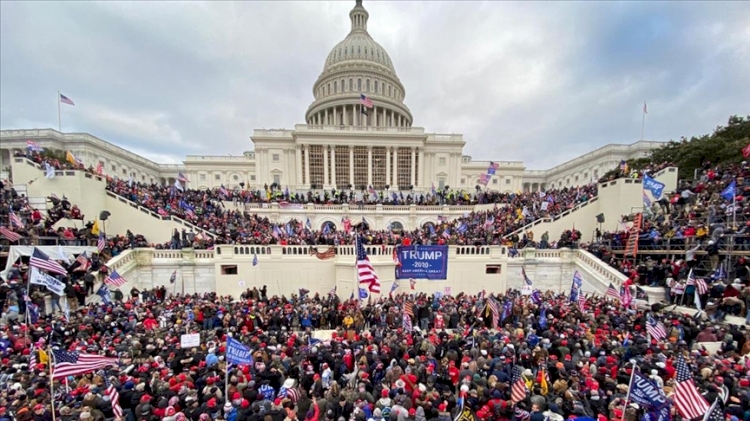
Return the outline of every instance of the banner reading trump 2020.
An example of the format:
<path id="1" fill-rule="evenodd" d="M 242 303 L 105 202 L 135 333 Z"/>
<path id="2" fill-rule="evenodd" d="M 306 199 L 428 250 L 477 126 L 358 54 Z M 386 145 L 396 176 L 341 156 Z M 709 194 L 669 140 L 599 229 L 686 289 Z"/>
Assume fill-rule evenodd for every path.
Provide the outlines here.
<path id="1" fill-rule="evenodd" d="M 398 256 L 401 266 L 396 268 L 396 279 L 408 279 L 412 278 L 417 279 L 443 280 L 447 278 L 448 246 L 434 246 L 402 246 L 398 247 Z"/>

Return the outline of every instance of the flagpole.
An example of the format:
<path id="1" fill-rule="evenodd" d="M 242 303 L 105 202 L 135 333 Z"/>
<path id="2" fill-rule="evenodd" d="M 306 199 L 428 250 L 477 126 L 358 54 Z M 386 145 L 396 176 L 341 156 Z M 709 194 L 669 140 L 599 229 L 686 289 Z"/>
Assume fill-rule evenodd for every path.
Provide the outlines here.
<path id="1" fill-rule="evenodd" d="M 60 97 L 60 93 L 58 90 L 57 95 L 58 115 L 58 131 L 61 132 L 61 114 Z"/>
<path id="2" fill-rule="evenodd" d="M 622 413 L 621 421 L 625 421 L 625 417 L 628 403 L 632 388 L 635 373 L 637 368 L 635 364 L 635 360 L 631 358 L 630 362 L 633 366 L 631 372 L 631 376 L 630 380 L 628 384 L 628 390 L 626 396 Z"/>
<path id="3" fill-rule="evenodd" d="M 644 101 L 643 113 L 642 120 L 642 127 L 641 140 L 644 140 L 645 132 L 645 122 L 647 111 L 646 105 L 646 101 Z"/>
<path id="4" fill-rule="evenodd" d="M 53 373 L 54 357 L 51 346 L 48 349 L 48 359 L 49 371 L 50 383 L 51 407 L 52 421 L 56 420 L 55 408 L 54 387 L 54 377 Z"/>

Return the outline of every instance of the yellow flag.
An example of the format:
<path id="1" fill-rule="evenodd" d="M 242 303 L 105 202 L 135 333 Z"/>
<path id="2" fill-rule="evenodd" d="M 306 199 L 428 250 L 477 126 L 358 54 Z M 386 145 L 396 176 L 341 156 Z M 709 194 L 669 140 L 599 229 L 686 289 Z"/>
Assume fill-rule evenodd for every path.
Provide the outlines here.
<path id="1" fill-rule="evenodd" d="M 77 164 L 77 161 L 73 154 L 69 151 L 67 151 L 66 154 L 66 160 L 72 164 L 75 165 Z"/>
<path id="2" fill-rule="evenodd" d="M 100 231 L 99 227 L 98 220 L 96 220 L 93 225 L 92 228 L 92 235 L 98 236 Z"/>
<path id="3" fill-rule="evenodd" d="M 43 364 L 48 364 L 49 360 L 49 358 L 45 350 L 39 349 L 38 353 L 39 357 L 39 362 Z"/>
<path id="4" fill-rule="evenodd" d="M 542 370 L 541 373 L 540 389 L 542 394 L 546 396 L 549 393 L 549 389 L 547 381 L 547 375 L 546 371 Z"/>

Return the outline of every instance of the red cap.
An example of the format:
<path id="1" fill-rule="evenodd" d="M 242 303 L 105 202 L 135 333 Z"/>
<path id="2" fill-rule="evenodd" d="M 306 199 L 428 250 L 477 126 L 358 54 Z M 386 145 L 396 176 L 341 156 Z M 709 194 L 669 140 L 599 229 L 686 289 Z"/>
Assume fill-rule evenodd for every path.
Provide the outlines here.
<path id="1" fill-rule="evenodd" d="M 239 392 L 235 392 L 232 396 L 232 400 L 237 400 L 241 399 L 241 396 Z"/>

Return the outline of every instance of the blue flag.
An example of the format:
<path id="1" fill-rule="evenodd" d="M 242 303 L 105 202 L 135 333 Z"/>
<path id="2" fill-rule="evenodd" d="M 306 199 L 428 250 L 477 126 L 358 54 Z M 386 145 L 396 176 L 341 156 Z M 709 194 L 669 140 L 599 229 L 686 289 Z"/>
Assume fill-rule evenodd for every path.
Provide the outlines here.
<path id="1" fill-rule="evenodd" d="M 633 376 L 630 386 L 630 400 L 640 405 L 647 411 L 656 413 L 655 421 L 670 421 L 670 402 L 666 397 L 662 389 L 654 382 L 640 372 L 636 371 Z"/>
<path id="2" fill-rule="evenodd" d="M 231 364 L 248 365 L 250 366 L 254 364 L 253 358 L 249 347 L 236 340 L 231 337 L 227 337 L 226 356 L 226 360 Z"/>
<path id="3" fill-rule="evenodd" d="M 643 188 L 651 192 L 655 200 L 659 200 L 663 193 L 664 187 L 665 189 L 665 184 L 658 181 L 654 179 L 647 175 L 645 175 L 643 181 Z"/>
<path id="4" fill-rule="evenodd" d="M 578 301 L 578 296 L 580 292 L 582 285 L 582 279 L 580 273 L 576 271 L 573 278 L 571 289 L 570 297 L 570 301 L 574 303 Z"/>
<path id="5" fill-rule="evenodd" d="M 106 284 L 102 283 L 101 287 L 97 290 L 96 294 L 100 296 L 102 300 L 105 304 L 109 304 L 111 301 L 111 297 L 110 292 Z"/>
<path id="6" fill-rule="evenodd" d="M 257 266 L 258 265 L 258 261 L 257 254 L 254 254 L 253 260 L 252 263 L 253 266 Z"/>
<path id="7" fill-rule="evenodd" d="M 733 201 L 735 199 L 736 189 L 736 181 L 733 180 L 721 193 L 721 196 L 725 199 L 729 201 Z"/>
<path id="8" fill-rule="evenodd" d="M 546 312 L 546 308 L 547 307 L 543 306 L 540 312 L 539 325 L 542 328 L 546 328 L 547 324 Z"/>
<path id="9" fill-rule="evenodd" d="M 359 300 L 364 299 L 368 297 L 368 294 L 367 289 L 363 288 L 359 288 Z"/>

